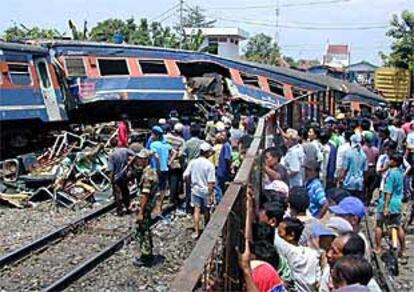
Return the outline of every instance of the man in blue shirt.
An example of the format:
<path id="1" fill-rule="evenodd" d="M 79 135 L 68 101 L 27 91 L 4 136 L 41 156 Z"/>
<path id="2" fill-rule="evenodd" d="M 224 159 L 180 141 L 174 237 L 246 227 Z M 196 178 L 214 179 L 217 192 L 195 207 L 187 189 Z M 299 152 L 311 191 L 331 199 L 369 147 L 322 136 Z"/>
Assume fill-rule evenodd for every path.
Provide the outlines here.
<path id="1" fill-rule="evenodd" d="M 364 186 L 364 179 L 365 173 L 368 169 L 368 163 L 366 155 L 362 149 L 361 143 L 362 139 L 360 135 L 354 133 L 351 137 L 351 148 L 346 155 L 343 163 L 341 176 L 340 180 L 342 181 L 343 188 L 350 192 L 354 196 L 358 197 L 364 202 L 366 202 L 366 198 L 363 194 Z"/>
<path id="2" fill-rule="evenodd" d="M 375 253 L 381 253 L 381 247 L 382 229 L 384 222 L 388 225 L 398 225 L 398 236 L 400 243 L 400 257 L 405 260 L 406 259 L 405 248 L 405 232 L 401 225 L 401 214 L 403 194 L 403 174 L 400 167 L 403 161 L 402 155 L 398 153 L 393 153 L 390 158 L 389 163 L 389 169 L 384 180 L 384 189 L 381 195 L 377 209 L 376 227 L 375 232 L 376 246 Z"/>
<path id="3" fill-rule="evenodd" d="M 326 212 L 328 208 L 328 203 L 325 191 L 321 181 L 319 178 L 319 173 L 320 167 L 318 162 L 313 160 L 306 160 L 304 164 L 305 171 L 306 189 L 309 196 L 309 200 L 310 202 L 309 206 L 309 210 L 312 215 L 317 218 L 322 218 Z"/>
<path id="4" fill-rule="evenodd" d="M 216 197 L 216 203 L 219 203 L 224 193 L 225 189 L 225 183 L 230 180 L 230 176 L 232 159 L 232 149 L 231 145 L 228 140 L 228 136 L 227 131 L 223 130 L 220 134 L 223 138 L 224 142 L 220 152 L 218 164 L 216 171 L 217 180 Z"/>
<path id="5" fill-rule="evenodd" d="M 152 129 L 151 139 L 150 150 L 152 154 L 151 167 L 157 171 L 159 179 L 160 203 L 159 207 L 156 209 L 156 213 L 160 214 L 162 210 L 163 202 L 167 188 L 167 184 L 169 168 L 169 162 L 175 158 L 176 153 L 172 147 L 163 137 L 163 130 L 158 126 L 154 126 Z"/>

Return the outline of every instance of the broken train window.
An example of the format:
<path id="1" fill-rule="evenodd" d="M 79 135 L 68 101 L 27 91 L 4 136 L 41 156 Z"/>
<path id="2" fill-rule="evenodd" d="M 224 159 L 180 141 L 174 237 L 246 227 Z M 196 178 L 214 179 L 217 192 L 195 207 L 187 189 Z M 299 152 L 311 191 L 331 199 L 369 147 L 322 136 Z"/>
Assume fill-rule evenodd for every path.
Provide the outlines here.
<path id="1" fill-rule="evenodd" d="M 100 73 L 101 76 L 122 75 L 129 75 L 129 71 L 126 59 L 110 59 L 98 58 L 99 69 Z"/>
<path id="2" fill-rule="evenodd" d="M 8 68 L 10 80 L 14 85 L 27 86 L 32 84 L 32 82 L 28 64 L 8 64 Z"/>
<path id="3" fill-rule="evenodd" d="M 141 72 L 144 74 L 168 74 L 168 72 L 165 64 L 163 60 L 138 60 L 138 62 L 141 68 Z"/>
<path id="4" fill-rule="evenodd" d="M 84 76 L 88 75 L 86 73 L 85 65 L 82 57 L 71 57 L 69 58 L 65 58 L 65 64 L 67 75 L 68 77 L 79 76 Z"/>
<path id="5" fill-rule="evenodd" d="M 273 80 L 269 79 L 268 78 L 268 82 L 270 90 L 273 93 L 282 96 L 284 96 L 283 83 Z"/>
<path id="6" fill-rule="evenodd" d="M 244 84 L 246 85 L 250 85 L 255 87 L 260 88 L 260 85 L 258 80 L 258 76 L 249 74 L 244 72 L 240 72 L 241 79 L 242 79 Z"/>

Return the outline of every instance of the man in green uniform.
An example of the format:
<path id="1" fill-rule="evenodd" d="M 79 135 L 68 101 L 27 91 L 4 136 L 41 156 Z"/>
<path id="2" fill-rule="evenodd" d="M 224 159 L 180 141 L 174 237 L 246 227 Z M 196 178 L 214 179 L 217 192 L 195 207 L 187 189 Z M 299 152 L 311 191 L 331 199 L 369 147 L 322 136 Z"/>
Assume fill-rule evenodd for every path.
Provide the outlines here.
<path id="1" fill-rule="evenodd" d="M 152 264 L 153 260 L 152 247 L 153 249 L 152 237 L 150 228 L 151 224 L 151 214 L 156 204 L 156 194 L 158 186 L 158 176 L 156 171 L 152 169 L 149 164 L 150 152 L 146 149 L 142 149 L 137 155 L 138 160 L 137 161 L 140 167 L 143 168 L 142 176 L 138 186 L 139 187 L 140 205 L 138 211 L 138 215 L 136 220 L 135 239 L 140 245 L 141 257 L 135 257 L 132 264 L 137 267 L 148 266 Z"/>

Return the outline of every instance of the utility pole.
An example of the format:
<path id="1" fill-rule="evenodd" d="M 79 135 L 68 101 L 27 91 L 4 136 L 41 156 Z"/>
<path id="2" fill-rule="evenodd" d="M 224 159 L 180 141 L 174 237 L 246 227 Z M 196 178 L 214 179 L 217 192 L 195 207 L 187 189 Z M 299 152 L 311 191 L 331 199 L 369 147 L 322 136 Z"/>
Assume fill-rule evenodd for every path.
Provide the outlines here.
<path id="1" fill-rule="evenodd" d="M 182 44 L 184 37 L 183 19 L 183 12 L 184 0 L 179 0 L 180 2 L 179 12 L 180 22 L 180 35 L 179 46 L 180 50 L 182 48 Z"/>
<path id="2" fill-rule="evenodd" d="M 276 0 L 275 15 L 275 41 L 278 45 L 279 43 L 279 19 L 280 11 L 279 0 Z"/>

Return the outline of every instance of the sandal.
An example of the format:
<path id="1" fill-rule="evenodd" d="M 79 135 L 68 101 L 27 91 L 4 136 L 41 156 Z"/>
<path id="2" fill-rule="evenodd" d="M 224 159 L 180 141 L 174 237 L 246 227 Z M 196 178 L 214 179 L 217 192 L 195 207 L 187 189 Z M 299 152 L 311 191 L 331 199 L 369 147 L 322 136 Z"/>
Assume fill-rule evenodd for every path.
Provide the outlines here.
<path id="1" fill-rule="evenodd" d="M 408 264 L 408 256 L 405 254 L 400 254 L 399 256 L 399 260 L 400 264 L 404 265 Z"/>

